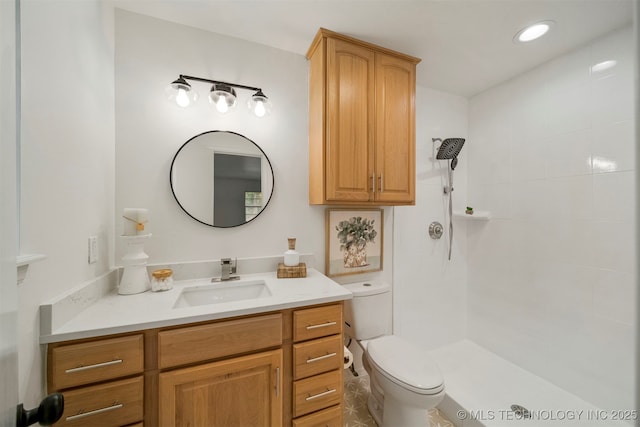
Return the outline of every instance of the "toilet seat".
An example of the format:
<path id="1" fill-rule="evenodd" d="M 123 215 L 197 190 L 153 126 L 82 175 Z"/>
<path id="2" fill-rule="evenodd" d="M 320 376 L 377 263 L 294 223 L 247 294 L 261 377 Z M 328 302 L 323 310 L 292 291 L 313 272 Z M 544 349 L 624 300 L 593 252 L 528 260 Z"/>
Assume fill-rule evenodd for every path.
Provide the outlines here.
<path id="1" fill-rule="evenodd" d="M 423 351 L 401 338 L 393 335 L 378 338 L 368 341 L 366 348 L 366 353 L 369 361 L 384 377 L 398 385 L 415 393 L 426 395 L 439 394 L 444 388 L 444 378 L 436 363 Z"/>

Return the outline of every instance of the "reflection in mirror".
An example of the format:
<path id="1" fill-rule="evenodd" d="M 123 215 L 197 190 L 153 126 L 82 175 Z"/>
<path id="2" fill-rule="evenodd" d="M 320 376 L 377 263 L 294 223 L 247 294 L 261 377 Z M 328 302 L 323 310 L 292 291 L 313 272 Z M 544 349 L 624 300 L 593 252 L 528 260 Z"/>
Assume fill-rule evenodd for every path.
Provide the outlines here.
<path id="1" fill-rule="evenodd" d="M 234 227 L 252 220 L 262 212 L 270 200 L 273 188 L 273 174 L 271 165 L 266 155 L 254 142 L 239 134 L 227 131 L 210 131 L 198 135 L 190 139 L 178 150 L 171 165 L 170 178 L 171 186 L 175 199 L 183 210 L 191 217 L 204 224 L 216 227 Z"/>

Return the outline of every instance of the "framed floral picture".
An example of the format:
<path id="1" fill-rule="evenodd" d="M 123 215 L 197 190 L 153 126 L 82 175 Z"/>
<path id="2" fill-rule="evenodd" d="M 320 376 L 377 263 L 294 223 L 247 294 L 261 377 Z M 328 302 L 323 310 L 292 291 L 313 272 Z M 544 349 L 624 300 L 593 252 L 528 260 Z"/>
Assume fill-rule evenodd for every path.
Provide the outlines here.
<path id="1" fill-rule="evenodd" d="M 383 262 L 383 209 L 357 208 L 327 208 L 326 213 L 326 241 L 325 272 L 329 277 L 370 272 L 382 270 Z"/>

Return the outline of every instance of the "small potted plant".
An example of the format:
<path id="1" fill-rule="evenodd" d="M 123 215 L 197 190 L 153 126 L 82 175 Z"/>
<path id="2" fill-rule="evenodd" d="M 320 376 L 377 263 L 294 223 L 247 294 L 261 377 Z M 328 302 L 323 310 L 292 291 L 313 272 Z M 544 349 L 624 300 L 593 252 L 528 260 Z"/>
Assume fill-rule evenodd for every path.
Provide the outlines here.
<path id="1" fill-rule="evenodd" d="M 340 221 L 336 227 L 337 237 L 341 244 L 340 248 L 343 253 L 344 268 L 349 268 L 360 267 L 368 265 L 366 258 L 367 254 L 366 249 L 367 242 L 373 242 L 377 234 L 374 228 L 374 222 L 376 221 L 365 218 L 359 217 L 352 217 L 348 220 Z"/>

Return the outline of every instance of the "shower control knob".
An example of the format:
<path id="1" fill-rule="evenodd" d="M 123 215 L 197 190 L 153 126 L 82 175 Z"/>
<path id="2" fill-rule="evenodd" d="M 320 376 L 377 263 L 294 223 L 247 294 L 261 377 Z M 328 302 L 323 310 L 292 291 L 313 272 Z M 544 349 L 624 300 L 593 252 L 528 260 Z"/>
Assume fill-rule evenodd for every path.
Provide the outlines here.
<path id="1" fill-rule="evenodd" d="M 433 221 L 429 226 L 429 236 L 433 239 L 439 239 L 442 237 L 443 233 L 443 225 L 436 221 Z"/>

